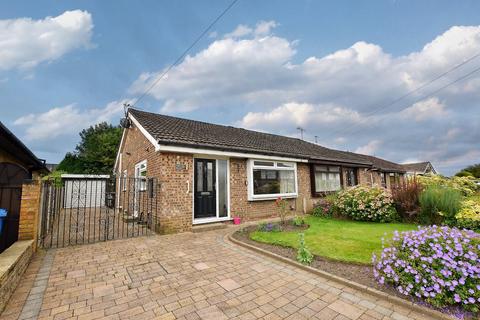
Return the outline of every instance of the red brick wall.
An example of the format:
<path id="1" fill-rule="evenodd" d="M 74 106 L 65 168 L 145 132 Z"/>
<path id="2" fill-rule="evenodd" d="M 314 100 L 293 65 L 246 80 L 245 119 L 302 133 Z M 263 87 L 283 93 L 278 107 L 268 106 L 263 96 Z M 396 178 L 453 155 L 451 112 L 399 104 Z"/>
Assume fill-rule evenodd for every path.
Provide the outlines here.
<path id="1" fill-rule="evenodd" d="M 243 216 L 245 220 L 251 220 L 268 217 L 274 217 L 278 215 L 278 209 L 274 200 L 248 201 L 247 172 L 247 159 L 230 158 L 230 208 L 232 217 L 239 215 Z M 301 163 L 297 163 L 298 194 L 298 198 L 287 199 L 290 208 L 292 213 L 299 213 L 303 212 L 305 204 L 305 210 L 309 211 L 312 207 L 309 170 L 308 164 Z"/>
<path id="2" fill-rule="evenodd" d="M 193 176 L 193 156 L 190 154 L 177 154 L 156 152 L 154 147 L 145 137 L 138 128 L 134 127 L 127 130 L 123 145 L 121 147 L 122 158 L 121 163 L 117 169 L 117 175 L 121 176 L 123 170 L 127 169 L 127 176 L 131 178 L 134 177 L 135 164 L 147 159 L 147 177 L 152 177 L 156 178 L 157 188 L 155 204 L 157 209 L 156 214 L 160 223 L 159 229 L 156 230 L 161 233 L 169 233 L 190 231 L 192 227 L 192 197 L 191 188 Z M 120 190 L 120 196 L 119 205 L 128 211 L 127 206 L 129 204 L 132 211 L 133 193 L 131 190 L 133 181 L 130 181 L 126 191 Z M 190 190 L 188 190 L 187 180 L 190 184 Z M 123 197 L 122 195 L 129 195 L 129 199 Z M 148 202 L 140 201 L 140 205 Z"/>
<path id="3" fill-rule="evenodd" d="M 36 239 L 37 235 L 37 230 L 40 206 L 41 183 L 37 179 L 28 183 L 24 183 L 22 186 L 22 191 L 20 213 L 19 225 L 18 238 L 20 240 L 27 240 Z"/>

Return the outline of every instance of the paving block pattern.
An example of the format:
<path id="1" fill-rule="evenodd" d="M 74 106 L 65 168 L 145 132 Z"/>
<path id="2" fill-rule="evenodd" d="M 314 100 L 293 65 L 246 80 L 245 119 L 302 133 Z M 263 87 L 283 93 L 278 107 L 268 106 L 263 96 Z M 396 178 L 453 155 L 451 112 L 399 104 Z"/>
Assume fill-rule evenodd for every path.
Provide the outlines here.
<path id="1" fill-rule="evenodd" d="M 426 319 L 430 318 L 345 286 L 339 283 L 314 275 L 290 265 L 262 256 L 224 240 L 224 236 L 229 230 L 222 229 L 208 232 L 144 237 L 112 241 L 81 246 L 57 249 L 43 294 L 32 289 L 30 294 L 42 294 L 43 298 L 36 319 L 183 319 L 320 319 L 351 320 Z"/>

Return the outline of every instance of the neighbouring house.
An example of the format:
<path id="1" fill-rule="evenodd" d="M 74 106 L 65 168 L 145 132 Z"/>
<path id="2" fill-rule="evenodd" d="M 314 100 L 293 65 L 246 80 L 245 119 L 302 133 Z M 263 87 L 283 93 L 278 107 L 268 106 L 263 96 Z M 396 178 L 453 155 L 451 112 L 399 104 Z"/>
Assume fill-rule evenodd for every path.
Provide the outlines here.
<path id="1" fill-rule="evenodd" d="M 129 108 L 126 120 L 122 121 L 124 129 L 115 165 L 114 171 L 119 180 L 132 179 L 144 179 L 138 184 L 118 184 L 123 191 L 128 192 L 128 188 L 136 188 L 141 192 L 149 192 L 148 178 L 156 179 L 159 188 L 160 206 L 156 213 L 161 225 L 160 232 L 178 232 L 191 230 L 193 225 L 197 224 L 228 220 L 240 214 L 245 219 L 255 219 L 274 215 L 277 211 L 275 200 L 279 197 L 286 198 L 291 209 L 298 212 L 307 212 L 324 195 L 342 188 L 361 184 L 390 186 L 393 182 L 389 177 L 400 177 L 405 172 L 398 165 L 378 158 L 343 151 L 335 150 L 294 138 L 167 116 Z M 123 210 L 134 211 L 138 204 L 128 204 Z M 124 202 L 117 198 L 117 204 Z"/>
<path id="2" fill-rule="evenodd" d="M 408 176 L 425 175 L 429 175 L 427 174 L 433 175 L 437 174 L 437 173 L 430 161 L 424 161 L 426 162 L 410 163 L 402 164 L 403 169 L 406 171 L 406 175 Z"/>
<path id="3" fill-rule="evenodd" d="M 388 189 L 390 189 L 404 181 L 404 176 L 406 172 L 402 165 L 383 159 L 374 156 L 358 154 L 357 155 L 372 162 L 372 168 L 370 171 L 370 185 L 378 185 Z"/>
<path id="4" fill-rule="evenodd" d="M 45 166 L 45 161 L 37 158 L 13 133 L 0 122 L 0 209 L 7 210 L 7 215 L 4 221 L 2 230 L 0 230 L 0 252 L 7 248 L 17 240 L 18 236 L 19 220 L 22 190 L 22 185 L 25 180 L 31 179 L 37 177 L 43 173 L 48 172 Z"/>

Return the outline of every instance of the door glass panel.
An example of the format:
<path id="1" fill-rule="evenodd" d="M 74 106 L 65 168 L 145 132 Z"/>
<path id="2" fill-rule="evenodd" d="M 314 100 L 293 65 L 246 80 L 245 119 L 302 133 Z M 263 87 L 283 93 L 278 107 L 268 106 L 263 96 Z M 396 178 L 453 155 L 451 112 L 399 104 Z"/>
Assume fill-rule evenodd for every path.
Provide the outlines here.
<path id="1" fill-rule="evenodd" d="M 228 192 L 227 187 L 228 189 L 227 161 L 225 160 L 217 160 L 218 170 L 218 194 L 219 198 L 218 201 L 218 205 L 219 217 L 226 217 L 228 214 Z"/>
<path id="2" fill-rule="evenodd" d="M 200 162 L 200 161 L 196 163 L 197 165 L 197 175 L 196 179 L 197 191 L 199 192 L 203 191 L 203 162 Z"/>
<path id="3" fill-rule="evenodd" d="M 207 191 L 213 191 L 213 163 L 211 162 L 207 162 Z"/>

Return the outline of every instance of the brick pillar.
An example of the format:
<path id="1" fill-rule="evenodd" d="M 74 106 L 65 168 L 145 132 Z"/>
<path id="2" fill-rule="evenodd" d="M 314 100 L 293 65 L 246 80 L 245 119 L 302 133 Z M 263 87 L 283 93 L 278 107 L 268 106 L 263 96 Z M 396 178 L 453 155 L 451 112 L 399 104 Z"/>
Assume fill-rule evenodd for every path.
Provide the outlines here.
<path id="1" fill-rule="evenodd" d="M 41 189 L 41 185 L 40 180 L 34 180 L 26 182 L 22 185 L 22 192 L 20 213 L 19 226 L 18 240 L 35 240 L 37 237 L 37 229 L 39 218 L 40 207 Z"/>

